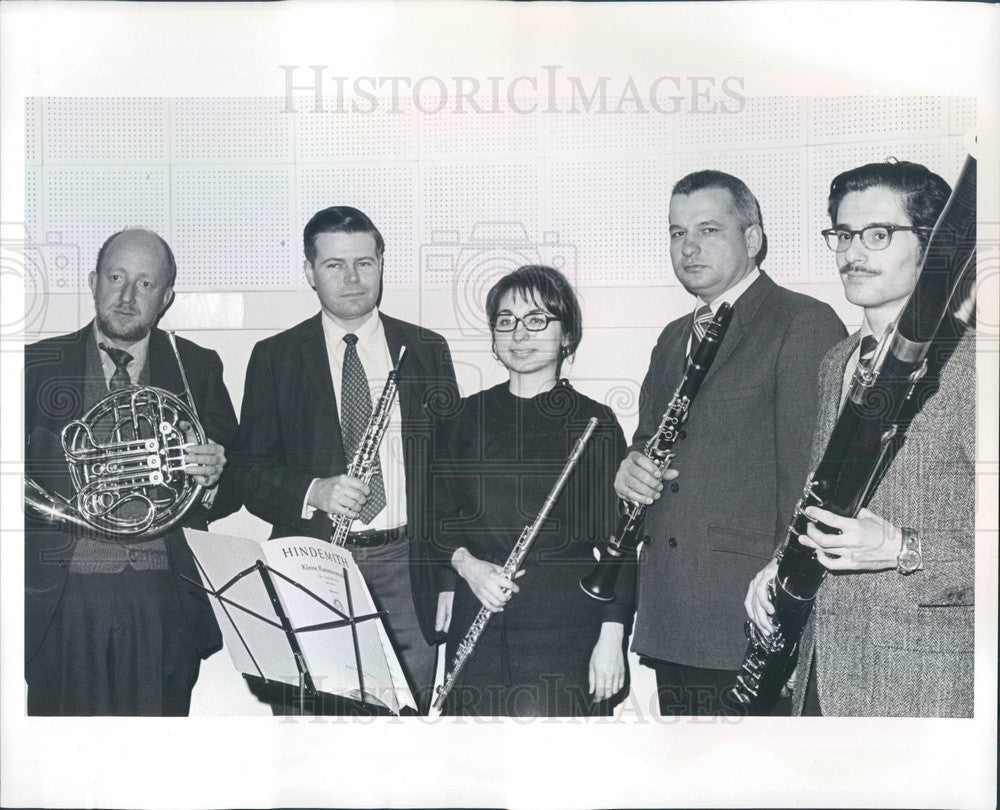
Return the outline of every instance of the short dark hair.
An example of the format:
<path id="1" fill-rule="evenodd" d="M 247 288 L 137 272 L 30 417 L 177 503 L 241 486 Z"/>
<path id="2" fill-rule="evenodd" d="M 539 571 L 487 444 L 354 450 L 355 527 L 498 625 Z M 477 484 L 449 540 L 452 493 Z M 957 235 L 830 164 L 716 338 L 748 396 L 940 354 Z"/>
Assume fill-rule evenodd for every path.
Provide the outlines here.
<path id="1" fill-rule="evenodd" d="M 311 265 L 316 259 L 315 237 L 321 233 L 368 233 L 374 238 L 377 258 L 381 258 L 384 252 L 384 240 L 381 234 L 369 217 L 359 210 L 348 206 L 333 206 L 322 210 L 313 215 L 304 228 L 303 234 L 304 254 Z"/>
<path id="2" fill-rule="evenodd" d="M 558 377 L 563 361 L 574 354 L 582 339 L 582 316 L 576 295 L 568 279 L 556 269 L 543 265 L 525 265 L 498 280 L 487 294 L 486 311 L 491 330 L 499 312 L 501 299 L 509 292 L 519 294 L 526 299 L 534 298 L 560 320 L 564 337 L 568 341 L 561 351 L 556 373 Z"/>
<path id="3" fill-rule="evenodd" d="M 167 288 L 173 288 L 176 279 L 177 269 L 175 257 L 169 244 L 156 232 L 145 229 L 123 229 L 110 236 L 102 245 L 98 252 L 95 267 L 95 271 L 99 272 L 102 263 L 113 242 L 119 237 L 127 233 L 144 233 L 153 237 L 161 244 L 167 258 L 168 276 Z"/>
<path id="4" fill-rule="evenodd" d="M 841 173 L 831 183 L 828 204 L 828 212 L 832 224 L 836 226 L 839 207 L 847 193 L 863 191 L 875 187 L 885 187 L 897 193 L 902 197 L 905 210 L 912 226 L 931 229 L 935 225 L 951 194 L 951 188 L 941 177 L 921 164 L 891 159 L 885 162 L 867 164 Z M 926 231 L 915 231 L 922 251 L 926 249 L 930 234 Z"/>
<path id="5" fill-rule="evenodd" d="M 755 257 L 756 264 L 760 265 L 766 256 L 768 246 L 766 233 L 764 230 L 760 206 L 755 196 L 744 182 L 735 176 L 716 170 L 701 170 L 687 175 L 675 184 L 672 191 L 672 196 L 681 195 L 689 195 L 695 192 L 708 189 L 722 189 L 728 191 L 732 199 L 733 206 L 740 218 L 744 228 L 755 225 L 760 227 L 762 235 L 761 247 Z"/>

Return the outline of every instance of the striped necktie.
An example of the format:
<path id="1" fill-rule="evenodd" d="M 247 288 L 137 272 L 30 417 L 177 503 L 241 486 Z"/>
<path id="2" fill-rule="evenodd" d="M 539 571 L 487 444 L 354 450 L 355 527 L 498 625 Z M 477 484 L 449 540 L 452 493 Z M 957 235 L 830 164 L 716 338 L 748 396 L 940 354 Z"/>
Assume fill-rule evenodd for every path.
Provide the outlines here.
<path id="1" fill-rule="evenodd" d="M 349 333 L 343 337 L 346 344 L 342 372 L 342 392 L 341 421 L 344 438 L 345 450 L 349 459 L 353 457 L 364 437 L 373 409 L 371 394 L 367 377 L 358 355 L 356 345 L 358 341 L 357 335 Z M 369 483 L 371 493 L 360 511 L 360 521 L 368 525 L 382 510 L 386 505 L 386 498 L 379 460 L 377 454 L 375 458 L 375 472 Z"/>
<path id="2" fill-rule="evenodd" d="M 115 365 L 115 370 L 110 379 L 109 384 L 109 390 L 117 390 L 131 386 L 132 381 L 126 366 L 135 358 L 128 352 L 101 342 L 98 347 L 110 356 Z"/>
<path id="3" fill-rule="evenodd" d="M 691 344 L 690 356 L 694 356 L 697 349 L 705 335 L 708 327 L 714 318 L 711 307 L 707 304 L 700 306 L 695 312 L 694 317 Z"/>

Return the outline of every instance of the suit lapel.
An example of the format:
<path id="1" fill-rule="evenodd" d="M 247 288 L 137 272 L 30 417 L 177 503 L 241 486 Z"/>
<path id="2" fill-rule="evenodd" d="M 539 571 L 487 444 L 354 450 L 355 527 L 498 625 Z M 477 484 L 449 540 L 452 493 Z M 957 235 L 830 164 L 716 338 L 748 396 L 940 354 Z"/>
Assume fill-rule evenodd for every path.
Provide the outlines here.
<path id="1" fill-rule="evenodd" d="M 50 379 L 63 381 L 64 385 L 73 389 L 75 394 L 72 399 L 70 414 L 60 414 L 59 421 L 67 423 L 81 417 L 84 411 L 86 378 L 84 370 L 86 366 L 86 354 L 88 347 L 88 340 L 94 341 L 93 320 L 86 327 L 68 336 L 57 364 L 49 375 Z"/>
<path id="2" fill-rule="evenodd" d="M 149 345 L 147 361 L 150 384 L 179 395 L 184 394 L 184 387 L 177 359 L 169 342 L 169 338 L 165 332 L 157 328 L 151 331 Z"/>
<path id="3" fill-rule="evenodd" d="M 733 316 L 713 363 L 706 375 L 705 382 L 713 376 L 725 363 L 742 340 L 757 315 L 763 302 L 775 285 L 762 271 L 759 276 L 736 301 L 733 307 Z"/>
<path id="4" fill-rule="evenodd" d="M 315 402 L 316 423 L 312 428 L 311 437 L 307 437 L 316 449 L 323 450 L 338 447 L 343 448 L 343 439 L 339 417 L 339 408 L 331 375 L 330 364 L 321 319 L 323 314 L 319 313 L 308 321 L 299 348 L 302 372 L 313 392 L 301 391 L 294 395 L 312 396 Z"/>
<path id="5" fill-rule="evenodd" d="M 401 415 L 403 419 L 403 430 L 416 417 L 421 404 L 420 397 L 415 386 L 411 385 L 411 381 L 419 379 L 417 347 L 408 344 L 403 366 L 400 369 L 397 391 Z M 402 323 L 379 312 L 380 317 L 393 366 L 399 365 L 399 354 L 406 338 L 401 327 Z"/>
<path id="6" fill-rule="evenodd" d="M 847 339 L 833 349 L 830 367 L 831 372 L 830 377 L 826 382 L 826 391 L 821 392 L 822 400 L 824 404 L 824 434 L 827 438 L 831 433 L 841 410 L 841 403 L 843 396 L 843 382 L 848 363 L 860 341 L 860 332 L 856 332 Z"/>

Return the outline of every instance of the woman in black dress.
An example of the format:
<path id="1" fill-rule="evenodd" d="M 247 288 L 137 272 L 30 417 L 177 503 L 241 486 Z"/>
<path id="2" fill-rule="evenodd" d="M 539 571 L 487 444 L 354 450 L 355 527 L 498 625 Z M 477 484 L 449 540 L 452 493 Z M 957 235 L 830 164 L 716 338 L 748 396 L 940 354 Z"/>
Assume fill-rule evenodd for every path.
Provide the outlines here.
<path id="1" fill-rule="evenodd" d="M 573 290 L 563 275 L 548 266 L 524 266 L 500 280 L 488 294 L 487 307 L 495 357 L 509 371 L 509 381 L 469 397 L 438 421 L 433 484 L 439 509 L 436 530 L 441 557 L 459 573 L 448 636 L 446 665 L 450 671 L 458 646 L 482 605 L 495 611 L 444 706 L 444 713 L 490 716 L 573 716 L 609 713 L 609 701 L 625 684 L 624 637 L 634 609 L 634 569 L 628 567 L 619 580 L 617 600 L 609 605 L 596 602 L 582 592 L 578 580 L 594 567 L 593 546 L 606 538 L 615 526 L 614 473 L 626 450 L 623 433 L 610 409 L 577 392 L 559 374 L 563 361 L 573 355 L 581 339 L 580 310 Z M 512 581 L 499 573 L 525 526 L 532 523 L 567 460 L 573 445 L 593 415 L 601 420 L 521 567 L 523 574 Z"/>

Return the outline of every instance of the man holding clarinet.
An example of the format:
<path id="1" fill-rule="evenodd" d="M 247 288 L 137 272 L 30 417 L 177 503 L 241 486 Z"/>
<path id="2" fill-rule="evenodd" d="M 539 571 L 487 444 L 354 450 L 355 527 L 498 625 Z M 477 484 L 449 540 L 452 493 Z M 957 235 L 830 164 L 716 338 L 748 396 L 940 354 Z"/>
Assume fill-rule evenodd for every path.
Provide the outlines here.
<path id="1" fill-rule="evenodd" d="M 640 556 L 639 595 L 633 648 L 656 673 L 660 715 L 717 715 L 723 711 L 722 693 L 734 680 L 745 649 L 741 603 L 746 583 L 784 536 L 788 515 L 797 498 L 807 469 L 816 404 L 816 371 L 824 353 L 846 333 L 830 306 L 778 286 L 759 268 L 768 250 L 759 204 L 742 180 L 719 171 L 698 171 L 675 184 L 669 206 L 671 257 L 676 278 L 697 299 L 695 312 L 669 324 L 658 339 L 640 395 L 639 424 L 631 451 L 619 468 L 614 488 L 620 498 L 645 506 L 645 530 Z M 724 302 L 733 306 L 732 320 L 673 448 L 676 458 L 665 474 L 641 450 L 656 428 L 706 327 Z"/>

